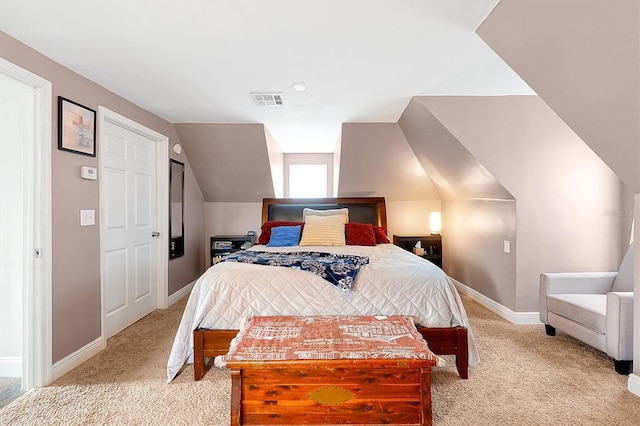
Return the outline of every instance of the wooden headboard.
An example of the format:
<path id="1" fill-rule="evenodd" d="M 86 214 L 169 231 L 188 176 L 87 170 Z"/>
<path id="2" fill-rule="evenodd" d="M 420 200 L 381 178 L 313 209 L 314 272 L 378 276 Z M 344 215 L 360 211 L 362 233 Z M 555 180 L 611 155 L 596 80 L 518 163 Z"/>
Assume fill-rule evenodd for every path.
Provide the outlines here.
<path id="1" fill-rule="evenodd" d="M 356 197 L 352 198 L 315 198 L 311 199 L 297 198 L 267 198 L 263 199 L 262 213 L 262 223 L 275 220 L 296 221 L 303 221 L 303 208 L 309 208 L 321 210 L 328 209 L 349 208 L 349 222 L 368 223 L 386 228 L 387 230 L 386 207 L 384 197 Z"/>

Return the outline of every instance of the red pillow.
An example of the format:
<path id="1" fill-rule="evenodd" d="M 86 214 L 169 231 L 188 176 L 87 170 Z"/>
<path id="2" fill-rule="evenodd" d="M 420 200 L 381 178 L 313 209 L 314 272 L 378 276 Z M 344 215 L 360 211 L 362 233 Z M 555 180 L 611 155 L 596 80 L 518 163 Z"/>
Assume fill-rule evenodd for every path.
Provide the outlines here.
<path id="1" fill-rule="evenodd" d="M 376 246 L 376 240 L 372 225 L 368 224 L 356 223 L 353 222 L 345 224 L 346 245 Z"/>
<path id="2" fill-rule="evenodd" d="M 271 237 L 271 229 L 275 227 L 286 226 L 292 226 L 301 225 L 301 231 L 304 225 L 304 222 L 284 221 L 268 221 L 263 224 L 261 228 L 261 233 L 258 240 L 257 244 L 266 245 L 269 241 Z"/>
<path id="3" fill-rule="evenodd" d="M 375 235 L 376 244 L 390 244 L 391 242 L 387 237 L 385 228 L 384 227 L 378 226 L 373 226 L 373 230 Z"/>

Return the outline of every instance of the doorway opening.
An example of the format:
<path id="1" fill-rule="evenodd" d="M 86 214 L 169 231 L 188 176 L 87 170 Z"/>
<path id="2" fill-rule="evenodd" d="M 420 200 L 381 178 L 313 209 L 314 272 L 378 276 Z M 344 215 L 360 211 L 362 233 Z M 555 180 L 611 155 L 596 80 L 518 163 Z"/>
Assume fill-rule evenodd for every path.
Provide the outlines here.
<path id="1" fill-rule="evenodd" d="M 0 378 L 0 407 L 24 391 L 48 384 L 51 370 L 51 243 L 51 83 L 0 58 L 0 144 L 3 154 L 0 160 L 0 192 L 4 195 L 0 209 Z"/>

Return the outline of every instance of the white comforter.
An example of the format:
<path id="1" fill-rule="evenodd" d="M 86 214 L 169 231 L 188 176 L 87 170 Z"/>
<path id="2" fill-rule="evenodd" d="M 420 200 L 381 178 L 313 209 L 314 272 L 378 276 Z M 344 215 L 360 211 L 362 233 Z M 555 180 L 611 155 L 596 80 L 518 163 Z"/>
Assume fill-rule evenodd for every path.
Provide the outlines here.
<path id="1" fill-rule="evenodd" d="M 344 293 L 330 283 L 310 272 L 290 268 L 227 262 L 217 264 L 208 269 L 197 281 L 191 293 L 180 324 L 167 365 L 167 377 L 170 382 L 186 362 L 193 362 L 193 330 L 199 327 L 210 329 L 239 329 L 243 318 L 261 315 L 411 315 L 417 325 L 432 327 L 464 326 L 468 328 L 469 365 L 479 363 L 478 353 L 464 307 L 453 284 L 443 271 L 431 263 L 392 244 L 382 244 L 374 247 L 357 246 L 268 248 L 262 245 L 254 246 L 251 250 L 287 252 L 292 251 L 317 251 L 368 256 L 370 260 L 369 264 L 361 268 L 351 293 Z"/>

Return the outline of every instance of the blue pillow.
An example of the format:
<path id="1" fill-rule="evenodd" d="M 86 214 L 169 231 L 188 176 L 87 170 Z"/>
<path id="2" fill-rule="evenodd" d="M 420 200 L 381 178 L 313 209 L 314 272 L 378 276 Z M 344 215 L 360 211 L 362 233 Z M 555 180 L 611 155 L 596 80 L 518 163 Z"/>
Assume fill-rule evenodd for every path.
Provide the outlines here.
<path id="1" fill-rule="evenodd" d="M 271 229 L 271 236 L 269 242 L 267 243 L 267 247 L 281 247 L 296 246 L 299 244 L 301 231 L 301 225 L 297 225 L 295 226 L 287 226 L 275 227 Z"/>

